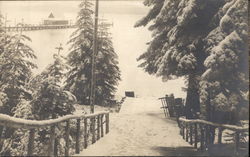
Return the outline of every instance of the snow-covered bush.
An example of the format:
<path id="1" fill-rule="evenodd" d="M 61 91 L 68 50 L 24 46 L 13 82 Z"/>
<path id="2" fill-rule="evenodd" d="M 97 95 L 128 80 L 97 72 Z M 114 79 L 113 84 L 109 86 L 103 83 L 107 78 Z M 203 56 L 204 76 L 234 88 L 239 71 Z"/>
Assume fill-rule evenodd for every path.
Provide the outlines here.
<path id="1" fill-rule="evenodd" d="M 63 90 L 63 88 L 58 85 L 52 83 L 50 79 L 43 81 L 40 88 L 36 94 L 34 95 L 34 99 L 31 101 L 32 105 L 33 113 L 35 114 L 36 118 L 41 120 L 54 118 L 73 113 L 74 109 L 73 104 L 75 103 L 75 99 L 73 95 L 67 91 Z"/>

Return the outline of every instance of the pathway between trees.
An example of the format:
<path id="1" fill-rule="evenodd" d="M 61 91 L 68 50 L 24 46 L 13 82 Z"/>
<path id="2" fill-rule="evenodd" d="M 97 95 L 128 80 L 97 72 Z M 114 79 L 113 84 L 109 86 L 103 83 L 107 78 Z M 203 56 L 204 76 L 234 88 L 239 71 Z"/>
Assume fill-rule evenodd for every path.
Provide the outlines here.
<path id="1" fill-rule="evenodd" d="M 169 155 L 197 155 L 197 152 L 186 142 L 182 138 L 179 134 L 179 129 L 177 125 L 176 121 L 165 118 L 162 110 L 160 109 L 161 105 L 157 98 L 127 98 L 124 103 L 121 109 L 120 113 L 112 113 L 110 116 L 110 130 L 109 134 L 94 144 L 83 150 L 80 154 L 82 156 L 100 156 L 98 155 L 107 156 L 138 156 Z"/>

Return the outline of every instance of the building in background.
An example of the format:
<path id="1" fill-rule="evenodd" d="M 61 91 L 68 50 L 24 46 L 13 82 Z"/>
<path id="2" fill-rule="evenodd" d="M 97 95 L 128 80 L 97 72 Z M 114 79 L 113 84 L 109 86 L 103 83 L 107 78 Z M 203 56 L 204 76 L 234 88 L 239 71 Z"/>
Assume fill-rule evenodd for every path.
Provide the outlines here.
<path id="1" fill-rule="evenodd" d="M 53 13 L 50 13 L 49 17 L 48 15 L 48 19 L 44 20 L 43 23 L 45 25 L 69 25 L 69 21 L 67 20 L 59 19 L 54 17 Z"/>

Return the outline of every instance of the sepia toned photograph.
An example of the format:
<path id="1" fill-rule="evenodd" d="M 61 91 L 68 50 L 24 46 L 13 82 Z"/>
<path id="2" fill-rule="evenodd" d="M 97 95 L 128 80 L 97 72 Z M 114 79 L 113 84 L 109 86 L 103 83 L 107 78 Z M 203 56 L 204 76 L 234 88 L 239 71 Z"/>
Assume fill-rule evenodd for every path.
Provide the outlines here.
<path id="1" fill-rule="evenodd" d="M 185 157 L 198 156 L 206 156 L 245 157 L 249 156 L 249 11 L 249 0 L 0 0 L 0 156 L 181 156 Z"/>

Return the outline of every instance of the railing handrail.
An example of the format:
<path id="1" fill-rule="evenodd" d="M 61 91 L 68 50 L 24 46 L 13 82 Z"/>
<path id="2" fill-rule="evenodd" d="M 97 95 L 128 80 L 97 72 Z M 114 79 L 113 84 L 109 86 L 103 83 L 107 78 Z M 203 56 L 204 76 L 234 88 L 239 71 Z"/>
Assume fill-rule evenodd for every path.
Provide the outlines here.
<path id="1" fill-rule="evenodd" d="M 188 123 L 197 123 L 209 125 L 217 127 L 231 130 L 241 132 L 245 132 L 249 131 L 249 127 L 244 127 L 233 125 L 225 124 L 221 124 L 208 121 L 199 119 L 187 119 L 183 117 L 180 117 L 179 120 L 180 121 Z"/>
<path id="2" fill-rule="evenodd" d="M 166 99 L 166 97 L 159 97 L 161 98 L 157 98 L 160 99 Z"/>
<path id="3" fill-rule="evenodd" d="M 45 127 L 57 124 L 71 119 L 89 118 L 94 117 L 98 115 L 108 114 L 110 112 L 106 111 L 100 111 L 102 112 L 98 112 L 91 114 L 81 114 L 67 115 L 56 119 L 44 120 L 32 120 L 22 119 L 18 118 L 3 114 L 0 114 L 0 125 L 9 127 L 14 128 L 19 128 L 32 129 Z"/>

